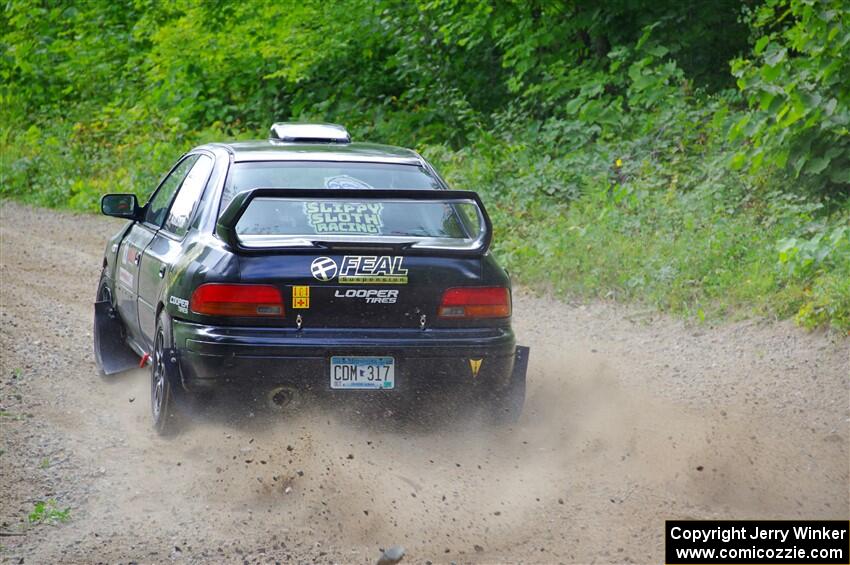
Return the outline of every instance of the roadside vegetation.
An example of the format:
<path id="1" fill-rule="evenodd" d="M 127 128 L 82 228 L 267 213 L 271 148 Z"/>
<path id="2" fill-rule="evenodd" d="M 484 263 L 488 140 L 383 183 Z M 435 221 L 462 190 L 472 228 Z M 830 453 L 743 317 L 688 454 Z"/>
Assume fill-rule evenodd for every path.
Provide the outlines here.
<path id="1" fill-rule="evenodd" d="M 42 205 L 94 212 L 104 192 L 132 191 L 145 196 L 182 151 L 204 141 L 264 137 L 272 120 L 319 120 L 345 123 L 355 138 L 415 147 L 432 160 L 453 186 L 483 193 L 496 226 L 496 250 L 519 282 L 570 296 L 638 301 L 697 320 L 752 314 L 793 318 L 803 326 L 850 330 L 850 6 L 843 0 L 719 0 L 703 3 L 615 0 L 601 4 L 589 0 L 513 2 L 443 0 L 314 2 L 63 2 L 40 5 L 12 0 L 0 15 L 0 195 Z"/>

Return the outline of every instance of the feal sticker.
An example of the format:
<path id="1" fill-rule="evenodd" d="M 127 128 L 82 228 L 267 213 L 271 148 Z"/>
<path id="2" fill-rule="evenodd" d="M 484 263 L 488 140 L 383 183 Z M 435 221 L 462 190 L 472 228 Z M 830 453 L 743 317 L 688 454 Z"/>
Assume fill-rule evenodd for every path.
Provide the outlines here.
<path id="1" fill-rule="evenodd" d="M 338 279 L 340 283 L 347 284 L 408 284 L 408 270 L 403 267 L 404 256 L 344 256 L 339 269 Z"/>
<path id="2" fill-rule="evenodd" d="M 381 235 L 383 224 L 382 218 L 383 204 L 378 202 L 342 202 L 315 201 L 303 203 L 303 210 L 309 225 L 316 234 L 352 234 Z"/>
<path id="3" fill-rule="evenodd" d="M 339 266 L 334 259 L 327 257 L 318 257 L 311 262 L 311 273 L 316 280 L 327 282 L 337 278 L 339 283 L 344 284 L 408 284 L 408 270 L 403 267 L 404 256 L 344 256 Z"/>
<path id="4" fill-rule="evenodd" d="M 292 286 L 292 305 L 293 309 L 310 309 L 310 286 Z"/>

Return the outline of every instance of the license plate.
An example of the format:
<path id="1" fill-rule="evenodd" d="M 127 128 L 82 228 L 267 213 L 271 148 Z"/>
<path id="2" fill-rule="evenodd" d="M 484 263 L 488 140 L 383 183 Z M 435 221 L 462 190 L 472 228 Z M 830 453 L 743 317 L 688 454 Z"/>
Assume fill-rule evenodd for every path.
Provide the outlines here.
<path id="1" fill-rule="evenodd" d="M 377 357 L 357 356 L 353 357 L 341 356 L 332 356 L 330 364 L 330 385 L 332 389 L 394 389 L 394 357 Z"/>

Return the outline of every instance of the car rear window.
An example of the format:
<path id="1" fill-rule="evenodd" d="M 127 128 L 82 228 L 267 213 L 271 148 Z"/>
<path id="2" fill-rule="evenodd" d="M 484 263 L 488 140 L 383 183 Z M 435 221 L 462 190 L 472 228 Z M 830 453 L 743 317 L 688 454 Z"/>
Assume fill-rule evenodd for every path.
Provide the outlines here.
<path id="1" fill-rule="evenodd" d="M 311 246 L 319 242 L 378 242 L 410 244 L 415 247 L 473 249 L 480 246 L 486 235 L 486 226 L 482 212 L 475 200 L 452 197 L 448 191 L 445 200 L 408 200 L 388 198 L 355 200 L 348 197 L 312 198 L 306 199 L 294 197 L 256 197 L 248 205 L 235 227 L 236 235 L 245 247 L 288 247 Z"/>
<path id="2" fill-rule="evenodd" d="M 223 210 L 236 194 L 256 188 L 292 188 L 315 189 L 323 188 L 342 189 L 441 189 L 439 182 L 422 166 L 401 164 L 317 161 L 277 161 L 275 162 L 251 162 L 237 163 L 232 166 L 223 192 L 220 210 Z"/>

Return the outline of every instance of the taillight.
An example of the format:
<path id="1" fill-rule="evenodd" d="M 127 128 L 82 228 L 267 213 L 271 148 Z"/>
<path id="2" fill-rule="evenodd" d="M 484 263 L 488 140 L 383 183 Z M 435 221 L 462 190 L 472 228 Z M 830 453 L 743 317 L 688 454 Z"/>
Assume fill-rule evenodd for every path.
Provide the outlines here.
<path id="1" fill-rule="evenodd" d="M 444 293 L 438 313 L 440 317 L 447 318 L 502 318 L 511 316 L 511 303 L 509 289 L 502 287 L 458 287 L 447 289 Z"/>
<path id="2" fill-rule="evenodd" d="M 196 288 L 191 297 L 190 308 L 194 313 L 213 316 L 266 317 L 282 317 L 284 313 L 284 307 L 282 297 L 278 289 L 270 285 L 238 284 L 206 283 Z"/>

